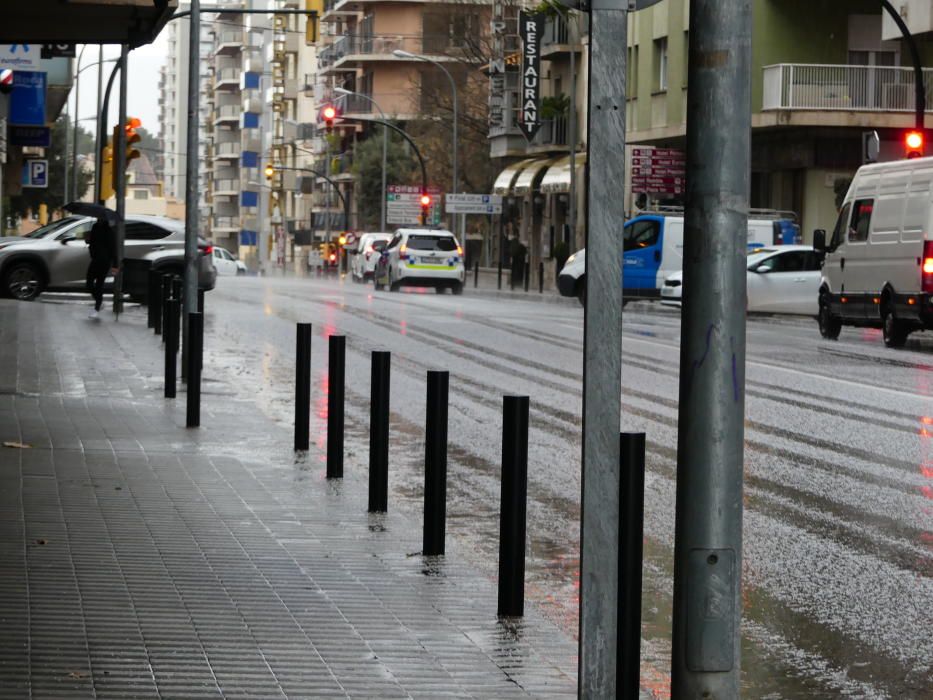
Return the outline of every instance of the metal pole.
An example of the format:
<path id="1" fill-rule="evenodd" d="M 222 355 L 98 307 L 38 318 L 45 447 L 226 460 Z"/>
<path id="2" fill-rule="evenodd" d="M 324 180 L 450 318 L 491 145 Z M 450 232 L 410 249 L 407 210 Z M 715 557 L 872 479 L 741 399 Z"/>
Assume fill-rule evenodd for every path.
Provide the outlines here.
<path id="1" fill-rule="evenodd" d="M 103 101 L 99 110 L 98 135 L 98 146 L 95 179 L 95 187 L 94 200 L 103 206 L 106 202 L 100 198 L 101 186 L 102 151 L 106 142 L 106 125 L 109 109 L 109 101 L 110 95 L 115 78 L 119 71 L 122 75 L 122 68 L 125 62 L 121 52 L 121 57 L 114 66 L 108 81 L 104 94 Z M 112 148 L 116 148 L 116 144 L 112 144 Z"/>
<path id="2" fill-rule="evenodd" d="M 380 231 L 386 231 L 387 223 L 387 153 L 388 127 L 383 126 L 382 161 L 382 197 L 381 208 Z"/>
<path id="3" fill-rule="evenodd" d="M 294 451 L 307 451 L 309 447 L 311 372 L 311 355 L 312 325 L 308 323 L 298 323 L 296 338 L 296 389 L 295 410 Z"/>
<path id="4" fill-rule="evenodd" d="M 200 0 L 191 0 L 190 5 L 188 77 L 187 98 L 185 209 L 184 284 L 184 315 L 197 312 L 198 271 L 199 253 L 198 249 L 199 149 L 198 128 L 199 124 L 200 26 Z M 185 334 L 183 345 L 183 364 L 188 351 L 188 338 Z M 187 331 L 188 324 L 184 323 L 183 328 Z"/>
<path id="5" fill-rule="evenodd" d="M 161 335 L 163 344 L 168 342 L 169 310 L 169 304 L 172 294 L 172 285 L 173 275 L 164 273 L 161 277 L 161 313 L 156 328 L 156 333 Z"/>
<path id="6" fill-rule="evenodd" d="M 426 427 L 425 440 L 425 480 L 423 534 L 423 548 L 422 553 L 426 556 L 436 556 L 445 554 L 447 450 L 448 440 L 448 411 L 449 371 L 427 371 Z"/>
<path id="7" fill-rule="evenodd" d="M 166 304 L 165 322 L 163 332 L 164 344 L 164 366 L 165 370 L 164 389 L 164 398 L 176 398 L 177 354 L 178 316 L 179 302 L 173 297 L 167 299 Z"/>
<path id="8" fill-rule="evenodd" d="M 62 195 L 64 203 L 69 201 L 69 165 L 68 161 L 69 145 L 69 133 L 66 124 L 65 139 L 65 144 L 64 155 L 65 160 L 63 170 L 63 190 Z M 64 114 L 67 116 L 73 116 L 69 114 L 67 99 L 64 108 Z M 75 111 L 77 111 L 77 101 L 75 107 Z"/>
<path id="9" fill-rule="evenodd" d="M 390 351 L 373 351 L 371 373 L 371 411 L 370 434 L 369 483 L 369 512 L 387 512 L 388 472 L 390 391 Z"/>
<path id="10" fill-rule="evenodd" d="M 643 558 L 645 449 L 645 433 L 622 433 L 620 437 L 621 510 L 619 559 L 620 563 L 620 595 L 617 669 L 619 696 L 634 698 L 639 697 L 640 679 L 641 605 Z"/>
<path id="11" fill-rule="evenodd" d="M 188 326 L 188 338 L 190 342 L 190 347 L 187 358 L 188 365 L 187 374 L 186 428 L 200 427 L 200 385 L 202 364 L 201 357 L 203 350 L 203 314 L 196 311 L 187 314 Z"/>
<path id="12" fill-rule="evenodd" d="M 103 97 L 103 77 L 104 55 L 104 44 L 99 45 L 99 56 L 97 72 L 98 79 L 97 84 L 96 111 L 96 123 L 95 146 L 96 160 L 99 161 L 102 148 L 102 144 L 103 132 L 101 127 L 101 123 L 106 123 L 106 119 L 101 110 L 101 104 Z M 97 201 L 99 194 L 99 190 L 94 192 L 92 201 Z M 99 162 L 95 162 L 95 168 L 99 166 Z"/>
<path id="13" fill-rule="evenodd" d="M 607 698 L 616 697 L 617 606 L 618 600 L 619 438 L 621 391 L 621 308 L 620 263 L 623 251 L 617 225 L 624 220 L 623 198 L 618 196 L 624 185 L 624 158 L 614 156 L 624 152 L 625 128 L 627 0 L 594 0 L 591 6 L 588 129 L 587 141 L 590 155 L 587 219 L 586 285 L 589 302 L 584 313 L 583 451 L 580 608 L 578 696 Z"/>
<path id="14" fill-rule="evenodd" d="M 922 64 L 915 40 L 905 22 L 888 0 L 881 0 L 882 7 L 890 16 L 902 34 L 908 46 L 914 68 L 915 88 L 915 129 L 924 130 L 925 100 L 925 95 Z"/>
<path id="15" fill-rule="evenodd" d="M 569 209 L 568 216 L 572 241 L 566 241 L 568 247 L 575 246 L 576 234 L 576 169 L 577 127 L 576 122 L 577 100 L 576 53 L 576 47 L 572 45 L 570 55 L 571 89 L 571 102 L 569 119 L 570 149 L 569 163 L 570 167 L 569 198 Z M 579 16 L 574 16 L 579 24 Z"/>
<path id="16" fill-rule="evenodd" d="M 528 396 L 504 396 L 503 401 L 502 454 L 501 475 L 499 572 L 497 616 L 522 616 L 524 609 L 524 585 L 526 532 L 529 401 Z"/>
<path id="17" fill-rule="evenodd" d="M 76 62 L 75 85 L 75 93 L 73 121 L 73 131 L 71 155 L 71 173 L 72 179 L 71 200 L 75 202 L 78 198 L 77 189 L 77 154 L 78 126 L 81 64 L 81 60 L 87 45 L 83 45 Z M 68 189 L 66 184 L 66 189 L 65 199 L 68 199 L 67 191 Z M 100 66 L 97 71 L 100 73 Z M 66 169 L 66 179 L 67 177 L 67 167 Z"/>
<path id="18" fill-rule="evenodd" d="M 150 268 L 147 277 L 148 284 L 147 289 L 147 328 L 155 329 L 157 326 L 157 319 L 159 308 L 159 299 L 158 301 L 159 291 L 158 285 L 159 283 L 158 272 Z"/>
<path id="19" fill-rule="evenodd" d="M 116 209 L 118 220 L 116 230 L 117 263 L 120 269 L 115 276 L 113 288 L 113 312 L 118 315 L 123 311 L 123 268 L 125 233 L 126 183 L 126 132 L 123 127 L 127 119 L 128 75 L 128 55 L 129 49 L 127 44 L 122 44 L 121 49 L 121 58 L 119 112 L 119 124 L 117 144 L 115 144 L 114 165 L 116 176 Z"/>
<path id="20" fill-rule="evenodd" d="M 327 478 L 343 478 L 344 433 L 345 336 L 335 336 L 329 336 L 328 395 L 327 463 Z"/>
<path id="21" fill-rule="evenodd" d="M 684 284 L 692 291 L 682 316 L 675 540 L 672 659 L 672 697 L 740 697 L 740 644 L 742 543 L 743 425 L 744 416 L 746 247 L 750 179 L 751 27 L 751 0 L 693 0 L 690 7 L 686 166 Z"/>

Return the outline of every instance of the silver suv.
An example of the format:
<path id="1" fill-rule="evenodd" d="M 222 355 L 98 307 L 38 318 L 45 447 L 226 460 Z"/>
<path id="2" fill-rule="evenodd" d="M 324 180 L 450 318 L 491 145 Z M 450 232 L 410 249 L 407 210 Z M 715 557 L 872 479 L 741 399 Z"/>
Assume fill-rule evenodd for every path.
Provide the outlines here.
<path id="1" fill-rule="evenodd" d="M 53 222 L 23 237 L 0 237 L 0 293 L 22 300 L 33 300 L 46 290 L 62 291 L 83 290 L 90 258 L 85 238 L 96 220 L 91 217 L 71 216 Z M 125 227 L 124 261 L 149 261 L 152 269 L 167 273 L 183 274 L 185 226 L 183 222 L 163 217 L 138 215 L 127 217 Z M 213 264 L 210 246 L 204 239 L 199 239 L 199 287 L 212 290 L 216 281 L 216 271 Z M 128 275 L 130 266 L 126 265 L 123 288 L 134 299 L 145 299 L 146 285 L 142 275 Z"/>

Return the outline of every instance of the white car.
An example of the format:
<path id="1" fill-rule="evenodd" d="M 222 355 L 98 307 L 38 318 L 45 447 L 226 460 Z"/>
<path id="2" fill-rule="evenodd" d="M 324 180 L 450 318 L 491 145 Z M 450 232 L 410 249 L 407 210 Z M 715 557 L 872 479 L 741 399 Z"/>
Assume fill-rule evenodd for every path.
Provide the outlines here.
<path id="1" fill-rule="evenodd" d="M 238 259 L 223 247 L 213 246 L 213 262 L 219 276 L 227 276 L 242 275 L 247 273 L 247 268 L 244 262 Z"/>
<path id="2" fill-rule="evenodd" d="M 390 291 L 396 291 L 402 286 L 432 287 L 442 294 L 445 288 L 450 288 L 454 294 L 462 294 L 465 277 L 463 251 L 454 234 L 447 230 L 422 228 L 398 229 L 381 254 L 373 278 L 376 291 L 388 286 Z"/>
<path id="3" fill-rule="evenodd" d="M 818 312 L 818 294 L 821 277 L 821 256 L 808 246 L 798 245 L 781 245 L 753 249 L 747 256 L 747 311 L 754 312 L 797 314 L 816 316 Z M 683 294 L 682 270 L 667 277 L 661 291 L 663 305 L 680 306 Z"/>
<path id="4" fill-rule="evenodd" d="M 351 278 L 356 282 L 363 282 L 372 277 L 381 252 L 394 235 L 390 233 L 362 233 L 355 247 L 349 249 Z"/>

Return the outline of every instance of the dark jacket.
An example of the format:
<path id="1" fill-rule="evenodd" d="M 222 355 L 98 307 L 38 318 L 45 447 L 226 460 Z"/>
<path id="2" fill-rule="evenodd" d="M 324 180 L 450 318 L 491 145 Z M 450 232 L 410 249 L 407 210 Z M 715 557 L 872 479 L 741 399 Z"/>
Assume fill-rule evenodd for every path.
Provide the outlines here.
<path id="1" fill-rule="evenodd" d="M 116 248 L 116 238 L 115 233 L 112 228 L 106 221 L 98 220 L 93 226 L 90 232 L 88 242 L 90 255 L 93 262 L 99 264 L 108 263 L 110 267 L 118 267 Z"/>

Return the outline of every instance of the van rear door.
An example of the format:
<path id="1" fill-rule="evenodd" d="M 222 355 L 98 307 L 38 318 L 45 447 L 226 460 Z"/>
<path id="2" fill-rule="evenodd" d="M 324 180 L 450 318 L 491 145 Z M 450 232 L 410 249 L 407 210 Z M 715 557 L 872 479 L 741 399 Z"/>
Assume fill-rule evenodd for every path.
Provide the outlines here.
<path id="1" fill-rule="evenodd" d="M 639 216 L 626 223 L 623 232 L 624 245 L 622 286 L 624 296 L 660 296 L 657 280 L 658 271 L 661 265 L 664 230 L 664 218 L 659 216 Z"/>

